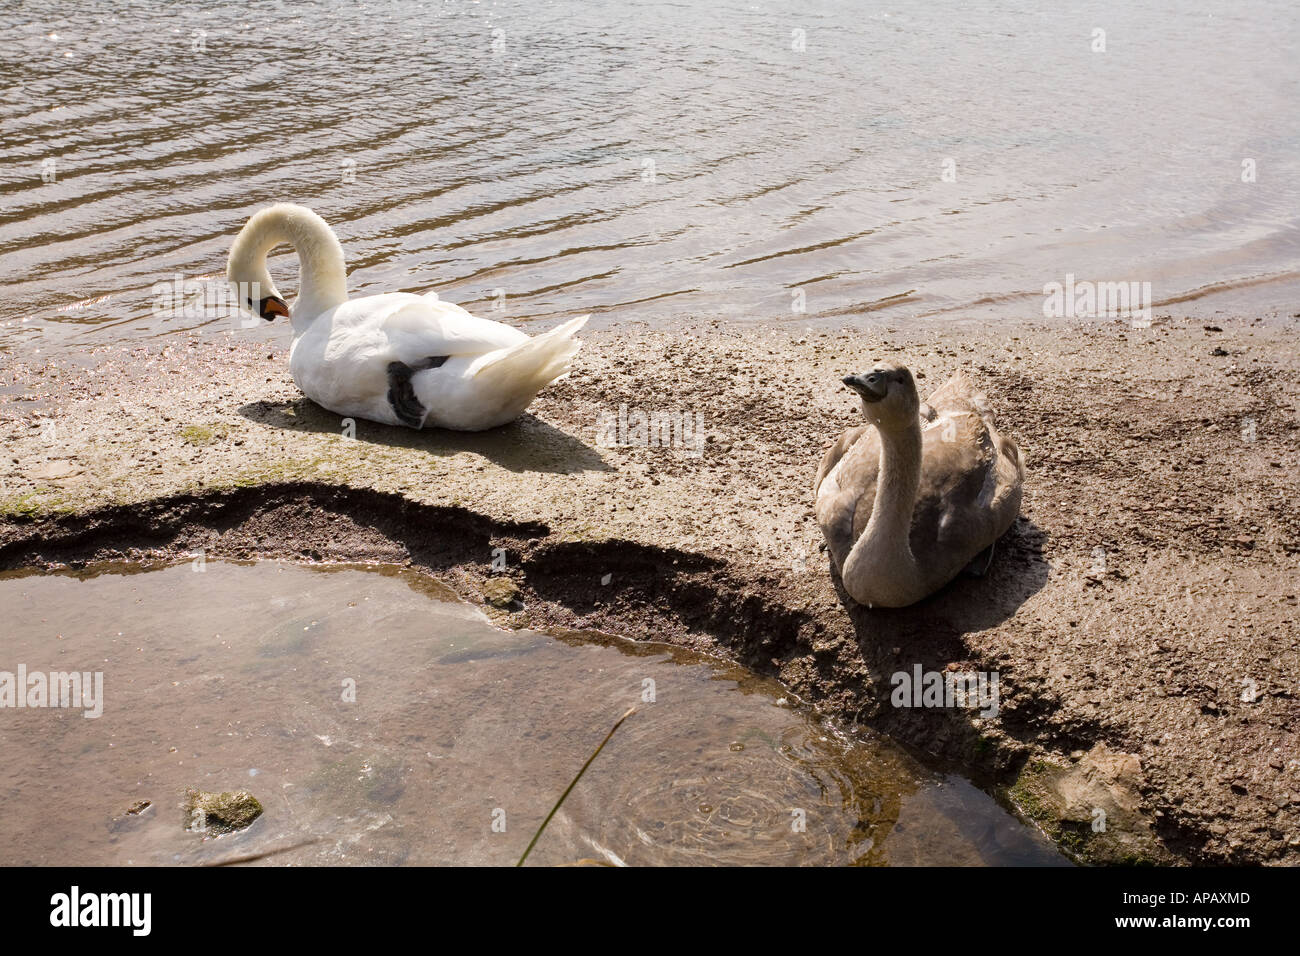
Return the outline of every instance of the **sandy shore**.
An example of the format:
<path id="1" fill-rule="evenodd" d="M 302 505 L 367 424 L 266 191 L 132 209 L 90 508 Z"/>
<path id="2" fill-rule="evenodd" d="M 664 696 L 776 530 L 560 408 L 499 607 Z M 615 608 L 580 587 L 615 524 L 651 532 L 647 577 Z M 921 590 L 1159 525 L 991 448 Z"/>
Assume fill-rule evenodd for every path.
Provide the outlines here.
<path id="1" fill-rule="evenodd" d="M 385 559 L 426 567 L 474 599 L 496 577 L 503 624 L 586 626 L 714 649 L 782 681 L 854 732 L 880 731 L 1001 791 L 1071 851 L 1088 861 L 1300 862 L 1300 632 L 1297 622 L 1300 561 L 1300 321 L 1171 318 L 1138 330 L 1121 323 L 928 325 L 913 330 L 695 325 L 598 329 L 588 334 L 573 377 L 546 390 L 522 420 L 490 434 L 413 433 L 357 421 L 352 439 L 338 418 L 303 400 L 287 375 L 286 350 L 219 335 L 160 347 L 102 348 L 72 359 L 6 363 L 0 373 L 0 568 L 111 557 L 283 555 L 315 560 Z M 983 578 L 963 578 L 920 606 L 886 613 L 851 607 L 836 588 L 812 515 L 811 484 L 824 443 L 856 420 L 855 403 L 838 378 L 881 357 L 907 362 L 927 391 L 960 367 L 980 381 L 1029 464 L 1025 508 Z M 998 712 L 891 706 L 891 675 L 916 668 L 998 673 Z M 638 444 L 637 413 L 668 415 L 674 448 Z"/>

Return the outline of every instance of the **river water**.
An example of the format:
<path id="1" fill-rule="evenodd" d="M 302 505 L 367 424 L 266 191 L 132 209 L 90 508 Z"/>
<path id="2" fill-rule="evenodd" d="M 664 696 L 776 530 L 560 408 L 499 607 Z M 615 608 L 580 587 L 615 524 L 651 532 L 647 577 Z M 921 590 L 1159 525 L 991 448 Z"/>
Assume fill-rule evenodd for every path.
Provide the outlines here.
<path id="1" fill-rule="evenodd" d="M 286 326 L 247 328 L 220 297 L 225 255 L 238 228 L 257 207 L 285 199 L 311 205 L 335 226 L 348 253 L 353 293 L 437 289 L 446 299 L 526 328 L 593 311 L 598 325 L 686 316 L 811 321 L 877 314 L 890 320 L 1041 313 L 1046 283 L 1079 280 L 1149 282 L 1155 304 L 1202 294 L 1208 288 L 1264 290 L 1295 278 L 1300 249 L 1300 124 L 1295 63 L 1300 7 L 1288 0 L 1132 1 L 1086 4 L 998 3 L 710 2 L 313 2 L 195 3 L 136 0 L 105 6 L 70 0 L 10 0 L 0 17 L 0 349 L 20 350 L 218 331 L 284 338 Z M 291 288 L 294 265 L 286 254 L 273 267 Z"/>
<path id="2" fill-rule="evenodd" d="M 842 733 L 815 718 L 779 685 L 717 660 L 666 647 L 601 637 L 499 630 L 432 580 L 401 568 L 205 562 L 164 567 L 108 563 L 74 574 L 0 573 L 0 672 L 102 674 L 94 707 L 0 709 L 0 865 L 213 864 L 252 856 L 267 864 L 512 864 L 519 858 L 545 815 L 620 715 L 635 707 L 546 830 L 527 862 L 540 865 L 593 861 L 611 864 L 1062 865 L 1065 861 L 1047 841 L 961 777 L 931 772 L 884 739 Z M 192 830 L 183 806 L 189 789 L 212 792 L 247 789 L 265 809 L 246 831 L 214 837 Z"/>

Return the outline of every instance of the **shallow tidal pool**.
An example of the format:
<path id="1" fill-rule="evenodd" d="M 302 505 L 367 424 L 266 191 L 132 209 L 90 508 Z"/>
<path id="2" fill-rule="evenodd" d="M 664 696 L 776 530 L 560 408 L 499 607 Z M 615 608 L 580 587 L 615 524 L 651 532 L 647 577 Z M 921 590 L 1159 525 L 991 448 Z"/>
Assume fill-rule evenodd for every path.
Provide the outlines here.
<path id="1" fill-rule="evenodd" d="M 961 777 L 934 775 L 886 740 L 841 735 L 811 715 L 777 684 L 728 664 L 677 649 L 590 635 L 503 631 L 428 577 L 398 568 L 212 562 L 166 566 L 100 565 L 72 573 L 0 573 L 0 673 L 102 673 L 102 714 L 86 718 L 84 707 L 0 707 L 0 864 L 379 864 L 514 864 L 553 804 L 621 714 L 636 707 L 565 802 L 528 859 L 528 865 L 597 862 L 636 865 L 703 864 L 1052 865 L 1066 862 L 1049 843 Z M 189 829 L 184 796 L 189 791 L 249 790 L 265 810 L 246 830 L 215 837 Z"/>

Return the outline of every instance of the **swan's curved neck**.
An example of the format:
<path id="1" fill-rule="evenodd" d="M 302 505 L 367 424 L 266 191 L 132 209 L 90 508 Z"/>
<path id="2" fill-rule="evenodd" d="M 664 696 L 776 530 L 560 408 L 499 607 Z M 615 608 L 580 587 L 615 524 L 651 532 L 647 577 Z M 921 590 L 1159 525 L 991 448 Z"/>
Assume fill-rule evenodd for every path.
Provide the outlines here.
<path id="1" fill-rule="evenodd" d="M 242 229 L 232 247 L 228 263 L 228 280 L 234 285 L 240 283 L 256 284 L 261 296 L 272 295 L 279 297 L 266 265 L 266 257 L 277 245 L 292 245 L 299 259 L 299 294 L 291 308 L 291 319 L 298 332 L 323 312 L 347 301 L 346 270 L 343 250 L 333 232 L 321 217 L 305 207 L 288 204 L 280 204 L 256 213 Z"/>
<path id="2" fill-rule="evenodd" d="M 909 542 L 913 511 L 920 482 L 922 461 L 922 436 L 919 418 L 906 427 L 895 430 L 880 428 L 881 451 L 875 498 L 869 522 L 845 561 L 841 575 L 846 589 L 858 603 L 896 607 L 912 603 L 924 594 L 924 582 Z"/>

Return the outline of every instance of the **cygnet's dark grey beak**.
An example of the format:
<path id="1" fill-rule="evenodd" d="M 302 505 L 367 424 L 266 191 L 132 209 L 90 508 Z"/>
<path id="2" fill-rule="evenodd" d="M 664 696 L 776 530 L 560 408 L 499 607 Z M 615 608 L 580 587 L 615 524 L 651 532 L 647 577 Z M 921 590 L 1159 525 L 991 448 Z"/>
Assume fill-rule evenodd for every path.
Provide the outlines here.
<path id="1" fill-rule="evenodd" d="M 878 370 L 845 377 L 842 383 L 857 392 L 865 402 L 877 402 L 884 398 L 888 390 L 887 382 L 882 374 Z"/>

